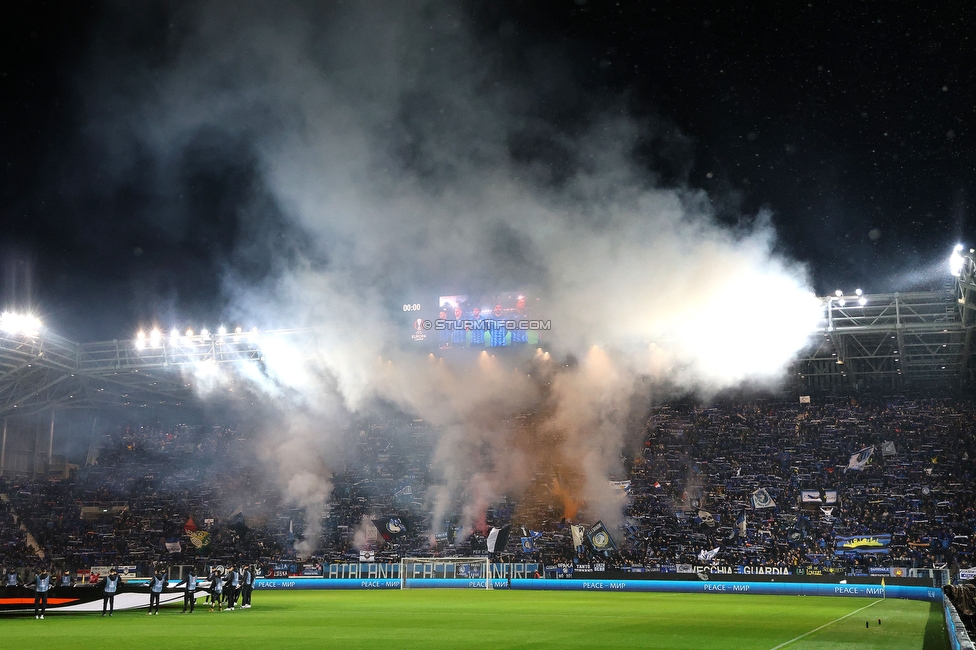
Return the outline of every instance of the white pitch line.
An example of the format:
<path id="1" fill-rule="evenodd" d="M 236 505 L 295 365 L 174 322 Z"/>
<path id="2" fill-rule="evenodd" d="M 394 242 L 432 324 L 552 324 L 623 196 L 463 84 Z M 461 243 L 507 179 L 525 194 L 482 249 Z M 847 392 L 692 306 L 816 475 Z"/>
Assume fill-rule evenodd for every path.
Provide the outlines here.
<path id="1" fill-rule="evenodd" d="M 817 632 L 820 630 L 847 618 L 882 601 L 884 599 L 879 599 L 869 604 L 856 610 L 798 636 L 772 648 L 771 650 L 778 650 L 787 646 L 801 639 Z"/>

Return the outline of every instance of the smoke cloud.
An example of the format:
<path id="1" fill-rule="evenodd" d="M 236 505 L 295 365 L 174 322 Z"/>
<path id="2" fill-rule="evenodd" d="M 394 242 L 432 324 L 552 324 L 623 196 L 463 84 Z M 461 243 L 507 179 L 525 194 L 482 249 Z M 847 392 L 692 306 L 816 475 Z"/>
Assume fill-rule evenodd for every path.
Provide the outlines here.
<path id="1" fill-rule="evenodd" d="M 288 496 L 317 522 L 327 505 L 333 463 L 342 455 L 344 423 L 381 401 L 431 423 L 438 433 L 434 462 L 441 479 L 430 499 L 434 529 L 456 513 L 466 531 L 484 529 L 488 505 L 525 492 L 535 472 L 549 471 L 555 495 L 583 519 L 619 522 L 622 504 L 607 479 L 618 472 L 634 396 L 647 396 L 649 382 L 706 395 L 747 382 L 776 384 L 796 351 L 806 344 L 820 312 L 803 267 L 777 254 L 775 234 L 763 215 L 734 229 L 717 223 L 707 196 L 689 187 L 660 187 L 653 172 L 635 162 L 635 149 L 653 139 L 659 126 L 630 117 L 610 100 L 565 125 L 547 119 L 543 105 L 574 82 L 528 54 L 525 69 L 515 73 L 499 62 L 500 39 L 477 31 L 460 7 L 441 2 L 393 3 L 375 6 L 236 3 L 206 5 L 179 19 L 166 61 L 149 74 L 124 76 L 125 84 L 101 79 L 113 108 L 92 118 L 93 133 L 123 132 L 152 158 L 159 190 L 181 191 L 188 152 L 219 160 L 246 158 L 253 171 L 250 190 L 237 209 L 237 249 L 228 258 L 224 284 L 232 319 L 266 328 L 317 327 L 314 343 L 299 350 L 263 344 L 263 366 L 240 371 L 267 410 L 265 452 Z M 535 356 L 442 358 L 404 350 L 401 305 L 419 295 L 500 290 L 532 286 L 542 295 L 552 334 Z M 757 331 L 760 310 L 775 310 L 777 330 Z M 110 143 L 123 177 L 132 146 Z M 170 215 L 158 227 L 178 230 L 189 226 Z"/>

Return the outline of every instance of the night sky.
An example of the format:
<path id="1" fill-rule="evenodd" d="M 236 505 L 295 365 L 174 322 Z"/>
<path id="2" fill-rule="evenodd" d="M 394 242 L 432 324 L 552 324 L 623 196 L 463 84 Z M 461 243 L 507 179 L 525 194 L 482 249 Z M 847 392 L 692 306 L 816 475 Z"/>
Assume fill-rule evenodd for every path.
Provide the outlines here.
<path id="1" fill-rule="evenodd" d="M 654 126 L 633 152 L 659 185 L 705 190 L 719 219 L 733 226 L 768 209 L 783 253 L 808 265 L 817 293 L 860 287 L 869 292 L 941 287 L 949 250 L 958 241 L 976 246 L 972 209 L 976 134 L 973 130 L 976 9 L 966 3 L 794 2 L 770 4 L 558 0 L 549 2 L 460 2 L 490 75 L 524 90 L 524 112 L 547 126 L 545 138 L 527 130 L 506 142 L 515 160 L 547 160 L 558 171 L 557 133 L 571 138 L 603 112 L 621 112 Z M 23 270 L 31 269 L 32 304 L 47 324 L 74 340 L 125 338 L 146 320 L 174 313 L 186 318 L 218 318 L 226 309 L 221 285 L 228 272 L 253 281 L 272 270 L 278 249 L 242 253 L 238 240 L 257 227 L 241 218 L 241 205 L 261 206 L 261 228 L 288 228 L 257 175 L 249 142 L 221 142 L 215 157 L 204 133 L 187 152 L 178 179 L 161 184 L 150 156 L 120 176 L 112 159 L 118 152 L 100 140 L 93 123 L 111 123 L 115 94 L 132 106 L 131 79 L 151 80 L 178 59 L 192 6 L 173 1 L 148 4 L 14 1 L 5 6 L 0 63 L 0 200 L 5 306 L 18 306 L 26 299 Z"/>

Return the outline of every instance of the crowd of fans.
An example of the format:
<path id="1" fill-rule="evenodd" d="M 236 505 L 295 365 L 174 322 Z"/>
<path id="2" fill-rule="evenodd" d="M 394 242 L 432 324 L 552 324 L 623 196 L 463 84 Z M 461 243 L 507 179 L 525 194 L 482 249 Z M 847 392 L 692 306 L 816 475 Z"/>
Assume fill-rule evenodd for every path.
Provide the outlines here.
<path id="1" fill-rule="evenodd" d="M 637 522 L 630 535 L 644 564 L 699 563 L 699 552 L 719 548 L 713 562 L 735 565 L 772 565 L 859 568 L 878 566 L 941 568 L 972 565 L 976 526 L 976 495 L 972 457 L 976 452 L 976 415 L 969 406 L 946 401 L 892 400 L 882 402 L 854 401 L 820 405 L 770 405 L 657 408 L 648 424 L 649 435 L 632 471 L 630 516 Z M 870 537 L 890 535 L 890 543 L 879 552 L 837 553 L 838 537 Z M 751 496 L 764 488 L 776 505 L 757 509 Z M 862 469 L 852 467 L 851 457 L 862 450 L 874 448 Z M 802 503 L 801 490 L 815 490 L 820 500 Z M 827 494 L 836 493 L 836 503 L 828 501 Z"/>
<path id="2" fill-rule="evenodd" d="M 108 435 L 97 462 L 78 470 L 71 478 L 62 480 L 0 479 L 0 494 L 4 494 L 4 505 L 31 534 L 37 547 L 13 546 L 0 552 L 0 560 L 9 565 L 29 567 L 42 564 L 58 569 L 85 570 L 91 567 L 134 566 L 143 572 L 160 563 L 189 564 L 230 562 L 244 557 L 270 561 L 282 553 L 285 539 L 282 526 L 259 515 L 251 519 L 256 525 L 248 526 L 240 512 L 245 505 L 253 512 L 264 512 L 262 499 L 271 500 L 270 507 L 277 510 L 274 490 L 261 487 L 251 467 L 233 461 L 236 439 L 233 430 L 180 426 L 171 432 L 149 427 L 121 429 Z M 229 501 L 246 494 L 251 501 Z"/>
<path id="3" fill-rule="evenodd" d="M 511 526 L 507 547 L 495 549 L 495 556 L 550 565 L 598 563 L 671 572 L 683 566 L 754 566 L 862 572 L 881 567 L 971 567 L 976 536 L 976 492 L 972 459 L 976 452 L 976 411 L 970 405 L 946 400 L 842 400 L 815 405 L 776 403 L 659 406 L 651 412 L 639 452 L 631 458 L 622 524 L 612 529 L 615 548 L 597 551 L 591 544 L 573 545 L 572 524 L 594 524 L 566 514 L 557 499 L 534 496 L 492 505 L 485 516 L 489 527 Z M 129 427 L 108 434 L 97 463 L 80 469 L 69 479 L 54 481 L 7 478 L 0 481 L 0 563 L 24 567 L 42 561 L 55 568 L 82 569 L 93 566 L 231 563 L 245 559 L 267 566 L 298 567 L 298 554 L 311 565 L 361 560 L 393 561 L 404 555 L 487 555 L 485 531 L 460 531 L 450 516 L 432 529 L 428 512 L 437 477 L 431 468 L 434 437 L 427 422 L 394 417 L 359 425 L 354 458 L 333 475 L 329 507 L 314 513 L 291 506 L 248 458 L 248 442 L 233 429 L 206 427 Z M 882 547 L 839 550 L 838 539 L 885 538 Z M 400 524 L 400 533 L 386 540 L 373 521 L 394 516 Z M 861 468 L 850 468 L 852 454 L 874 448 Z M 803 490 L 820 496 L 803 503 Z M 321 531 L 315 539 L 305 539 L 305 531 Z M 38 548 L 26 546 L 29 531 Z M 552 478 L 543 474 L 533 480 L 546 483 Z"/>

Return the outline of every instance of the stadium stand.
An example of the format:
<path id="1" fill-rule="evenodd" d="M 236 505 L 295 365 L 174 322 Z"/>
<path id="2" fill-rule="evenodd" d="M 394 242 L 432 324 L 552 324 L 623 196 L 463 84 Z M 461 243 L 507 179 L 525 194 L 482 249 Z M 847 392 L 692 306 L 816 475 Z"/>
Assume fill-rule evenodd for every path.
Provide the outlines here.
<path id="1" fill-rule="evenodd" d="M 620 552 L 573 547 L 570 523 L 593 524 L 566 518 L 562 507 L 544 487 L 552 478 L 542 471 L 520 502 L 503 501 L 488 508 L 487 525 L 539 531 L 527 549 L 515 533 L 497 553 L 517 561 L 583 565 L 597 560 L 610 566 L 674 572 L 684 566 L 782 566 L 800 570 L 866 573 L 884 567 L 954 569 L 973 566 L 976 495 L 972 458 L 976 453 L 976 413 L 967 402 L 897 398 L 877 401 L 841 399 L 815 406 L 772 402 L 702 406 L 671 404 L 652 410 L 640 452 L 632 458 L 623 524 L 614 533 Z M 304 512 L 285 502 L 278 488 L 265 483 L 232 429 L 179 426 L 169 431 L 156 427 L 132 427 L 110 433 L 96 463 L 63 480 L 3 479 L 0 525 L 4 565 L 28 566 L 38 561 L 18 523 L 23 522 L 52 564 L 82 570 L 90 566 L 220 563 L 243 559 L 302 570 L 294 549 L 308 525 Z M 484 530 L 455 540 L 456 525 L 437 537 L 428 520 L 429 494 L 437 481 L 431 468 L 433 437 L 426 423 L 393 418 L 361 425 L 353 461 L 332 476 L 333 492 L 310 565 L 358 561 L 370 519 L 391 512 L 402 518 L 406 531 L 387 543 L 369 540 L 377 561 L 391 561 L 405 555 L 486 555 Z M 879 548 L 842 549 L 840 543 L 874 538 Z M 859 451 L 874 448 L 861 469 L 849 468 Z M 836 491 L 836 504 L 822 500 Z M 804 503 L 803 492 L 817 497 Z M 756 503 L 757 493 L 770 501 Z"/>

